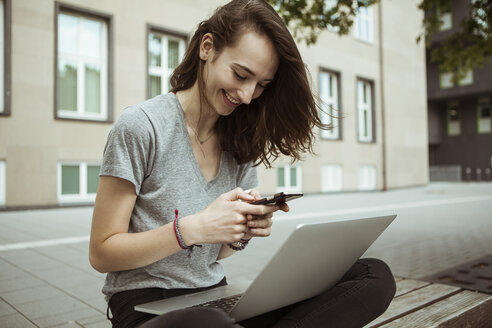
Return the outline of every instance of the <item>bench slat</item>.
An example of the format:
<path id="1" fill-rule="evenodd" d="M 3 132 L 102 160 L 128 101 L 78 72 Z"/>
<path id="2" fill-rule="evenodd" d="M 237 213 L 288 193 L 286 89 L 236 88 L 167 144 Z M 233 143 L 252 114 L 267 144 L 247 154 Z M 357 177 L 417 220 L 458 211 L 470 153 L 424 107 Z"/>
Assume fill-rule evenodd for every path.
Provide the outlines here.
<path id="1" fill-rule="evenodd" d="M 377 327 L 389 321 L 391 321 L 411 312 L 416 311 L 423 306 L 430 304 L 444 297 L 450 296 L 454 293 L 458 292 L 460 288 L 445 285 L 435 284 L 431 284 L 424 287 L 410 292 L 398 297 L 395 297 L 385 313 L 371 322 L 365 327 Z M 408 284 L 410 285 L 418 286 L 419 284 L 412 282 Z M 424 286 L 426 282 L 422 282 Z M 402 289 L 406 287 L 403 285 Z M 398 283 L 400 284 L 404 281 Z"/>
<path id="2" fill-rule="evenodd" d="M 492 321 L 492 296 L 485 294 L 468 291 L 462 291 L 458 293 L 426 307 L 383 325 L 382 327 L 425 327 L 455 327 L 454 323 L 463 323 L 458 326 L 474 327 L 484 327 Z M 472 319 L 474 324 L 470 325 Z"/>
<path id="3" fill-rule="evenodd" d="M 431 284 L 431 283 L 423 281 L 416 280 L 410 279 L 406 279 L 404 280 L 396 281 L 396 285 L 397 289 L 396 292 L 395 297 L 397 297 L 403 294 L 405 294 L 413 290 L 418 289 Z"/>

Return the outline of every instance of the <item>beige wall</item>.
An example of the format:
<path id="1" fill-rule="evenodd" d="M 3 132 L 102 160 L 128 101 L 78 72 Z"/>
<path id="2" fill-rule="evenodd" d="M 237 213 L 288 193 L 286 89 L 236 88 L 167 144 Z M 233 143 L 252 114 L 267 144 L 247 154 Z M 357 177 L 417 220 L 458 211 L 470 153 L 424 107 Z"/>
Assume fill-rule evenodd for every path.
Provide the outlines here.
<path id="1" fill-rule="evenodd" d="M 11 116 L 0 118 L 0 159 L 6 159 L 7 175 L 6 206 L 11 207 L 57 205 L 57 163 L 61 161 L 100 161 L 107 134 L 112 124 L 58 120 L 54 120 L 54 42 L 55 2 L 51 0 L 14 0 L 12 4 L 12 75 L 11 79 L 12 93 Z M 341 164 L 343 168 L 343 190 L 356 190 L 358 185 L 358 167 L 364 163 L 377 166 L 377 188 L 382 189 L 381 80 L 377 5 L 374 9 L 374 44 L 357 41 L 352 35 L 340 38 L 337 34 L 327 31 L 321 34 L 317 45 L 308 47 L 299 45 L 310 71 L 314 90 L 318 91 L 318 76 L 320 68 L 335 70 L 341 73 L 341 103 L 345 117 L 343 121 L 343 139 L 339 141 L 318 140 L 315 147 L 318 157 L 308 156 L 302 163 L 304 192 L 320 192 L 320 168 L 322 164 Z M 403 187 L 427 183 L 427 137 L 424 51 L 421 45 L 416 45 L 415 38 L 420 30 L 421 14 L 417 9 L 417 0 L 400 2 L 383 0 L 383 67 L 384 97 L 386 113 L 386 155 L 388 188 Z M 144 3 L 131 0 L 70 0 L 63 3 L 113 16 L 114 115 L 118 117 L 123 108 L 146 99 L 146 25 L 150 24 L 186 34 L 192 33 L 199 21 L 210 15 L 215 7 L 225 1 L 163 0 L 148 0 Z M 376 143 L 364 144 L 357 141 L 356 120 L 356 80 L 359 76 L 374 81 L 376 124 Z M 276 170 L 259 169 L 260 189 L 265 193 L 275 192 L 277 182 Z M 276 164 L 290 162 L 279 160 Z"/>

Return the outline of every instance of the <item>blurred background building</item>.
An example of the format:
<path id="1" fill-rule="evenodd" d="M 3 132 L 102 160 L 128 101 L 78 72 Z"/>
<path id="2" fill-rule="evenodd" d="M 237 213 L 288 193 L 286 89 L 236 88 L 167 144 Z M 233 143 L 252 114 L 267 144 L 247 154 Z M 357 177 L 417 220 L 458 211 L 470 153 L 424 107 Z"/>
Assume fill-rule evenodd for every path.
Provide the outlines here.
<path id="1" fill-rule="evenodd" d="M 187 43 L 198 23 L 209 16 L 217 6 L 226 3 L 218 0 L 196 1 L 148 0 L 144 2 L 129 0 L 63 0 L 0 0 L 0 7 L 3 84 L 0 88 L 2 106 L 0 110 L 0 206 L 8 209 L 92 203 L 97 189 L 99 167 L 107 135 L 113 123 L 126 107 L 167 91 L 169 87 L 168 78 L 181 59 Z M 287 159 L 279 159 L 272 169 L 259 168 L 259 187 L 264 194 L 282 190 L 312 193 L 363 190 L 381 190 L 428 184 L 428 146 L 426 66 L 424 45 L 414 42 L 421 28 L 422 12 L 417 9 L 417 0 L 396 2 L 384 0 L 380 4 L 360 10 L 351 33 L 343 38 L 331 30 L 323 32 L 314 46 L 298 45 L 312 77 L 313 90 L 326 102 L 325 111 L 334 116 L 322 114 L 323 120 L 336 126 L 332 131 L 317 131 L 316 156 L 306 156 L 303 161 L 293 164 Z M 470 112 L 482 102 L 482 97 L 451 99 L 456 87 L 442 89 L 431 80 L 429 87 L 430 103 L 437 120 L 450 123 L 450 103 L 470 104 Z M 442 148 L 447 145 L 447 136 L 442 136 L 437 143 Z M 434 164 L 447 162 L 438 161 L 438 151 L 432 153 Z M 431 133 L 431 146 L 436 147 L 436 140 Z M 480 75 L 477 71 L 473 81 L 481 81 Z"/>
<path id="2" fill-rule="evenodd" d="M 429 134 L 429 145 L 430 179 L 434 181 L 491 181 L 492 155 L 492 129 L 491 108 L 492 86 L 492 66 L 490 62 L 482 67 L 476 68 L 468 72 L 466 76 L 457 83 L 453 82 L 451 73 L 442 72 L 437 64 L 430 61 L 430 51 L 445 38 L 461 28 L 460 23 L 464 16 L 469 14 L 468 6 L 470 1 L 453 0 L 448 7 L 441 9 L 441 16 L 443 24 L 438 32 L 434 35 L 431 46 L 427 51 L 427 79 Z"/>

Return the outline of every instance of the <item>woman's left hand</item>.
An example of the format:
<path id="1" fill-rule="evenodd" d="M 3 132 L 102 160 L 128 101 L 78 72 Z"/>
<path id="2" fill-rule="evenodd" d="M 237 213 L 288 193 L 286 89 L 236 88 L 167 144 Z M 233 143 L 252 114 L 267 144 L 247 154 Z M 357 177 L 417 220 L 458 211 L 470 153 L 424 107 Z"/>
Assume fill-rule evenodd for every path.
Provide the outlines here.
<path id="1" fill-rule="evenodd" d="M 254 216 L 249 214 L 245 217 L 247 217 L 247 222 L 248 230 L 243 239 L 249 239 L 253 237 L 265 237 L 270 236 L 271 232 L 271 227 L 273 223 L 272 216 L 273 218 L 273 213 L 271 213 L 261 216 Z M 251 197 L 252 196 L 257 200 L 261 199 L 261 195 L 258 191 L 253 189 L 250 193 Z M 285 202 L 279 206 L 281 211 L 287 212 L 289 211 L 289 207 Z"/>

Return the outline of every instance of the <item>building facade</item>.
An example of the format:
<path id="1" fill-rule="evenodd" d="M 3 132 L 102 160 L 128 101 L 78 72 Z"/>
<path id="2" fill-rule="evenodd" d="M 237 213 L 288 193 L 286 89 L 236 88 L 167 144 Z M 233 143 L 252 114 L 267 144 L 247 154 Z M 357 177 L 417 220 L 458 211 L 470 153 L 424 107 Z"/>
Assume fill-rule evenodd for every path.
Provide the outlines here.
<path id="1" fill-rule="evenodd" d="M 111 126 L 125 108 L 168 90 L 168 78 L 181 59 L 188 41 L 198 22 L 210 16 L 214 9 L 226 1 L 167 0 L 139 2 L 103 0 L 96 2 L 89 0 L 1 0 L 3 64 L 2 108 L 0 112 L 0 208 L 60 206 L 93 202 L 97 188 L 98 174 L 105 142 Z M 259 166 L 259 190 L 265 194 L 281 191 L 301 191 L 308 193 L 391 189 L 427 184 L 428 180 L 428 155 L 425 60 L 424 47 L 414 41 L 420 30 L 422 14 L 417 8 L 417 0 L 396 3 L 384 0 L 380 4 L 360 11 L 350 35 L 342 37 L 330 30 L 323 32 L 315 46 L 298 45 L 311 76 L 313 90 L 323 101 L 325 114 L 321 112 L 324 121 L 336 127 L 330 131 L 316 131 L 315 156 L 307 155 L 301 162 L 291 163 L 289 159 L 278 159 L 271 170 Z"/>
<path id="2" fill-rule="evenodd" d="M 473 69 L 461 80 L 457 83 L 453 83 L 450 73 L 440 72 L 438 64 L 430 62 L 430 50 L 428 50 L 427 61 L 429 140 L 429 150 L 430 176 L 433 181 L 492 181 L 492 127 L 491 110 L 492 88 L 492 63 L 488 63 L 481 67 Z M 460 21 L 469 14 L 469 5 L 471 1 L 464 1 L 456 0 L 450 2 L 450 7 L 442 11 L 441 15 L 443 23 L 439 31 L 435 33 L 430 49 L 447 37 L 461 28 Z"/>

